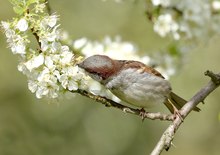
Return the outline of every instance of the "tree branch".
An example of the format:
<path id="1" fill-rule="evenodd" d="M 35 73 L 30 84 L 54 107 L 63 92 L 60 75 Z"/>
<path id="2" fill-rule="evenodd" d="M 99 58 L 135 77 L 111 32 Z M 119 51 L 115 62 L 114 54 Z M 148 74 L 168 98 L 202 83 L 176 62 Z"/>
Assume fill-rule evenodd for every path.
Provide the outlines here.
<path id="1" fill-rule="evenodd" d="M 172 114 L 162 114 L 158 112 L 157 113 L 143 112 L 143 110 L 139 109 L 132 108 L 118 103 L 105 97 L 97 95 L 95 95 L 91 93 L 81 89 L 79 89 L 75 91 L 70 91 L 73 93 L 79 93 L 81 95 L 85 96 L 98 102 L 106 106 L 107 107 L 113 107 L 121 110 L 126 113 L 134 114 L 142 117 L 143 118 L 147 118 L 153 120 L 157 119 L 165 121 L 173 121 L 174 119 L 174 115 Z"/>
<path id="2" fill-rule="evenodd" d="M 182 117 L 182 119 L 180 117 L 176 117 L 172 124 L 167 128 L 161 137 L 159 141 L 152 152 L 151 151 L 151 155 L 159 155 L 164 149 L 167 150 L 169 149 L 172 143 L 175 133 L 182 123 L 183 121 L 181 120 L 187 118 L 186 117 L 193 109 L 195 107 L 201 102 L 203 102 L 206 97 L 219 86 L 220 82 L 220 73 L 216 74 L 215 74 L 210 71 L 206 71 L 205 74 L 205 75 L 210 77 L 211 79 L 211 81 L 204 87 L 193 96 L 179 111 Z"/>

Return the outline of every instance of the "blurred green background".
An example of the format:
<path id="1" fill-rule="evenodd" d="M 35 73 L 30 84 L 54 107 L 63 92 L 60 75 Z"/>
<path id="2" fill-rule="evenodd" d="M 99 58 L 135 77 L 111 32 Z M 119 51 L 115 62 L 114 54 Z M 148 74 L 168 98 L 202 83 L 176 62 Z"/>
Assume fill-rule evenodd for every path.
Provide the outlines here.
<path id="1" fill-rule="evenodd" d="M 7 47 L 4 35 L 0 32 L 0 123 L 0 155 L 126 155 L 145 155 L 150 153 L 169 123 L 165 122 L 146 120 L 142 122 L 139 117 L 129 114 L 125 114 L 118 110 L 104 107 L 104 106 L 79 95 L 72 99 L 61 99 L 50 101 L 46 99 L 36 99 L 35 95 L 28 91 L 26 77 L 17 71 L 17 66 L 18 60 L 16 55 L 13 55 Z M 60 16 L 61 27 L 69 32 L 72 38 L 75 39 L 85 36 L 93 40 L 101 40 L 107 35 L 113 36 L 121 35 L 123 40 L 134 42 L 139 47 L 141 51 L 155 51 L 164 48 L 170 41 L 159 37 L 152 31 L 152 25 L 148 23 L 144 14 L 144 5 L 141 0 L 135 3 L 131 0 L 125 3 L 117 4 L 110 0 L 106 2 L 102 2 L 102 0 L 51 0 L 50 5 Z M 209 154 L 216 155 L 220 154 L 220 122 L 219 118 L 220 110 L 220 89 L 218 89 L 205 100 L 206 104 L 198 106 L 203 110 L 199 113 L 191 113 L 178 131 L 173 142 L 176 147 L 172 147 L 168 152 L 163 152 L 163 154 L 194 155 L 196 154 L 205 155 Z M 200 44 L 188 54 L 186 63 L 180 72 L 170 80 L 172 84 L 174 91 L 181 96 L 188 99 L 210 80 L 202 74 L 208 69 L 219 73 L 220 66 L 220 36 L 215 36 L 204 44 Z M 0 20 L 6 20 L 11 19 L 14 15 L 11 4 L 6 0 L 0 0 L 1 7 L 0 12 Z M 167 112 L 165 106 L 155 107 L 153 110 Z"/>

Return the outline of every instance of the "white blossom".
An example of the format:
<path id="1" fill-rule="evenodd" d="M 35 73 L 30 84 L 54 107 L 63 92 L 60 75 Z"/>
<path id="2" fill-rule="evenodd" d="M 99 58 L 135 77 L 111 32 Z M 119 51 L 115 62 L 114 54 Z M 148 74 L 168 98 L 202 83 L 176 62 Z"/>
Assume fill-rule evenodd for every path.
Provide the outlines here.
<path id="1" fill-rule="evenodd" d="M 12 52 L 15 54 L 25 54 L 26 53 L 25 48 L 26 50 L 26 46 L 21 42 L 22 43 L 12 44 L 13 43 L 10 44 Z"/>
<path id="2" fill-rule="evenodd" d="M 27 19 L 21 18 L 18 22 L 16 26 L 16 28 L 23 32 L 24 30 L 25 32 L 28 28 L 28 22 L 25 20 Z"/>
<path id="3" fill-rule="evenodd" d="M 61 75 L 59 81 L 60 81 L 62 86 L 64 86 L 62 87 L 71 91 L 72 90 L 77 90 L 78 88 L 78 86 L 77 81 L 76 81 L 73 79 L 75 75 L 76 77 L 77 73 L 75 73 L 75 69 L 72 67 L 67 67 L 69 68 L 64 68 L 63 71 L 65 73 Z"/>
<path id="4" fill-rule="evenodd" d="M 27 69 L 24 63 L 25 62 L 20 62 L 17 67 L 18 71 L 23 72 L 21 73 L 26 74 Z"/>
<path id="5" fill-rule="evenodd" d="M 5 34 L 8 39 L 7 41 L 10 43 L 12 43 L 13 40 L 12 40 L 15 36 L 16 35 L 14 30 L 10 29 L 7 29 L 5 32 Z"/>
<path id="6" fill-rule="evenodd" d="M 153 4 L 153 5 L 157 6 L 162 5 L 164 7 L 168 7 L 170 4 L 170 0 L 151 0 Z"/>
<path id="7" fill-rule="evenodd" d="M 64 45 L 65 46 L 61 46 L 61 52 L 70 52 L 70 50 L 68 46 Z"/>
<path id="8" fill-rule="evenodd" d="M 45 66 L 43 70 L 41 72 L 37 79 L 39 82 L 52 82 L 56 83 L 57 81 L 57 76 L 59 76 L 59 72 L 57 71 L 55 66 L 54 66 L 51 68 L 49 68 Z"/>
<path id="9" fill-rule="evenodd" d="M 46 39 L 50 42 L 56 41 L 55 40 L 57 37 L 57 33 L 55 29 L 51 32 L 49 32 L 45 34 L 45 39 Z"/>
<path id="10" fill-rule="evenodd" d="M 85 44 L 86 46 L 87 40 L 87 38 L 81 38 L 79 39 L 74 41 L 73 43 L 73 47 L 78 50 L 79 49 L 81 49 Z"/>
<path id="11" fill-rule="evenodd" d="M 185 1 L 181 1 L 178 5 L 178 8 L 182 10 L 183 10 L 183 20 L 190 21 L 202 26 L 210 19 L 210 13 L 211 15 L 210 9 L 210 5 L 202 0 L 193 0 L 195 1 L 187 0 L 183 0 Z"/>
<path id="12" fill-rule="evenodd" d="M 168 33 L 173 32 L 177 32 L 177 31 L 179 27 L 177 23 L 173 20 L 171 15 L 169 14 L 162 14 L 164 15 L 160 15 L 154 25 L 154 31 L 158 33 L 161 37 L 165 37 Z"/>
<path id="13" fill-rule="evenodd" d="M 54 53 L 61 52 L 61 43 L 56 41 L 54 41 L 50 44 L 47 45 L 50 47 L 50 51 L 47 52 Z"/>
<path id="14" fill-rule="evenodd" d="M 182 38 L 187 39 L 194 39 L 198 41 L 205 40 L 214 34 L 218 33 L 220 32 L 218 27 L 219 23 L 220 9 L 220 0 L 209 1 L 211 0 L 151 0 L 152 5 L 152 9 L 150 13 L 152 14 L 152 18 L 154 22 L 154 31 L 158 33 L 161 37 L 165 37 L 170 33 L 176 41 Z M 171 15 L 171 20 L 167 17 L 165 18 L 166 13 Z"/>
<path id="15" fill-rule="evenodd" d="M 48 27 L 52 28 L 56 25 L 57 21 L 58 20 L 57 15 L 53 14 L 54 15 L 46 16 L 42 19 L 41 24 L 42 28 L 47 29 Z"/>
<path id="16" fill-rule="evenodd" d="M 57 77 L 59 74 L 55 67 L 51 68 L 44 67 L 43 71 L 41 71 L 41 72 L 37 78 L 38 83 L 37 81 L 38 86 L 36 92 L 37 99 L 38 98 L 42 98 L 43 96 L 47 96 L 53 98 L 59 97 L 58 96 L 59 86 L 57 82 L 58 81 Z M 31 87 L 35 88 L 34 85 Z"/>
<path id="17" fill-rule="evenodd" d="M 220 9 L 220 1 L 214 0 L 212 3 L 212 8 L 217 11 L 219 11 Z"/>
<path id="18" fill-rule="evenodd" d="M 5 31 L 9 30 L 10 26 L 10 23 L 9 22 L 1 21 L 1 26 L 4 30 Z"/>
<path id="19" fill-rule="evenodd" d="M 73 44 L 74 47 L 73 48 L 77 49 L 78 45 L 81 44 L 83 45 L 81 46 L 79 46 L 78 50 L 79 50 L 86 56 L 84 57 L 88 57 L 92 55 L 99 54 L 103 55 L 107 55 L 112 58 L 117 59 L 121 59 L 134 60 L 141 61 L 141 57 L 139 57 L 137 51 L 138 51 L 137 47 L 133 44 L 129 42 L 123 42 L 119 36 L 117 36 L 114 40 L 107 36 L 107 37 L 104 38 L 102 42 L 94 41 L 94 42 L 87 40 L 89 39 L 84 38 L 76 40 Z"/>
<path id="20" fill-rule="evenodd" d="M 67 42 L 67 39 L 69 43 L 70 42 L 69 38 L 68 40 L 69 36 L 68 32 L 64 30 L 60 30 L 59 37 L 60 40 L 66 40 Z"/>
<path id="21" fill-rule="evenodd" d="M 46 39 L 42 39 L 38 41 L 41 43 L 41 49 L 43 52 L 46 51 L 49 47 L 48 41 Z"/>
<path id="22" fill-rule="evenodd" d="M 57 22 L 57 16 L 56 15 L 53 15 L 49 16 L 47 23 L 50 28 L 51 26 L 51 28 L 55 26 Z"/>
<path id="23" fill-rule="evenodd" d="M 41 54 L 39 54 L 39 55 L 32 58 L 25 63 L 25 65 L 29 71 L 31 71 L 36 68 L 37 68 L 43 64 L 44 62 L 44 56 Z"/>
<path id="24" fill-rule="evenodd" d="M 42 98 L 43 96 L 47 96 L 51 98 L 57 98 L 58 96 L 59 87 L 56 83 L 49 81 L 47 82 L 44 81 L 40 82 L 38 87 L 36 91 L 36 97 L 38 98 Z"/>
<path id="25" fill-rule="evenodd" d="M 36 91 L 36 97 L 38 98 L 42 98 L 42 97 L 47 95 L 49 93 L 49 89 L 47 89 L 47 83 L 46 84 L 45 82 L 44 87 L 42 83 L 41 86 L 38 87 Z"/>
<path id="26" fill-rule="evenodd" d="M 60 81 L 62 86 L 64 86 L 62 87 L 71 91 L 73 90 L 77 90 L 79 85 L 80 84 L 78 84 L 83 77 L 83 74 L 78 72 L 80 71 L 79 70 L 77 66 L 72 66 L 65 68 L 61 71 L 64 73 L 60 76 L 59 82 Z"/>
<path id="27" fill-rule="evenodd" d="M 40 34 L 39 38 L 40 42 L 44 42 L 46 46 L 47 45 L 50 44 L 47 42 L 51 42 L 52 43 L 56 41 L 59 37 L 59 33 L 58 29 L 59 25 L 58 25 L 56 26 L 51 29 L 45 29 L 47 30 L 43 32 L 45 33 Z M 43 27 L 42 28 L 43 30 Z"/>
<path id="28" fill-rule="evenodd" d="M 23 36 L 19 34 L 17 34 L 13 28 L 10 28 L 10 23 L 6 22 L 1 22 L 1 27 L 3 28 L 5 35 L 7 39 L 7 42 L 13 54 L 17 54 L 24 55 L 26 52 L 26 46 L 27 40 L 23 38 Z"/>
<path id="29" fill-rule="evenodd" d="M 37 3 L 35 7 L 35 13 L 43 13 L 45 7 L 46 7 L 45 3 Z"/>
<path id="30" fill-rule="evenodd" d="M 38 87 L 37 81 L 35 80 L 36 81 L 30 80 L 28 82 L 28 86 L 29 90 L 33 93 L 37 91 Z"/>
<path id="31" fill-rule="evenodd" d="M 43 96 L 47 96 L 51 98 L 55 98 L 58 97 L 58 93 L 60 88 L 57 82 L 57 75 L 59 75 L 59 73 L 54 66 L 53 68 L 44 67 L 43 69 L 35 79 L 34 81 L 30 81 L 28 85 L 30 90 L 33 92 L 36 92 L 36 97 L 38 98 L 42 98 Z"/>
<path id="32" fill-rule="evenodd" d="M 46 56 L 45 59 L 45 66 L 46 66 L 50 69 L 54 68 L 56 66 L 54 64 L 51 56 Z"/>
<path id="33" fill-rule="evenodd" d="M 62 65 L 70 64 L 72 60 L 73 56 L 73 53 L 66 51 L 64 52 L 62 52 L 60 57 L 60 61 Z"/>

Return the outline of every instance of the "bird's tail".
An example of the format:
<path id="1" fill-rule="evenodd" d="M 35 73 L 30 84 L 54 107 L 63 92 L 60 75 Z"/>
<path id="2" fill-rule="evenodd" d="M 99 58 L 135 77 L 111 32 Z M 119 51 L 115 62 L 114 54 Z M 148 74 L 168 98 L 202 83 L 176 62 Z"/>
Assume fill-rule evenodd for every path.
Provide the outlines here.
<path id="1" fill-rule="evenodd" d="M 172 92 L 171 91 L 169 100 L 166 100 L 165 103 L 164 103 L 171 113 L 174 113 L 174 111 L 173 105 L 174 105 L 178 110 L 180 109 L 185 105 L 187 101 L 182 98 L 174 93 Z M 201 110 L 197 107 L 196 106 L 193 110 L 198 112 Z M 171 104 L 172 104 L 173 104 L 172 106 Z"/>

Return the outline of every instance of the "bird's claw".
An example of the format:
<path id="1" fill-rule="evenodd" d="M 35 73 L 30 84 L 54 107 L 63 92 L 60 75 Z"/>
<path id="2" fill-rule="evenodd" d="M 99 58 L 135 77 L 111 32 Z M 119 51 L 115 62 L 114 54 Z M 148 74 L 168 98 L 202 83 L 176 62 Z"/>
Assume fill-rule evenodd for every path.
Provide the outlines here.
<path id="1" fill-rule="evenodd" d="M 175 119 L 177 115 L 181 120 L 183 123 L 184 120 L 178 109 L 174 106 L 173 109 L 174 107 L 174 119 Z"/>
<path id="2" fill-rule="evenodd" d="M 139 114 L 142 120 L 142 122 L 143 122 L 145 118 L 145 114 L 146 112 L 144 108 L 142 108 L 141 107 L 140 112 Z"/>

